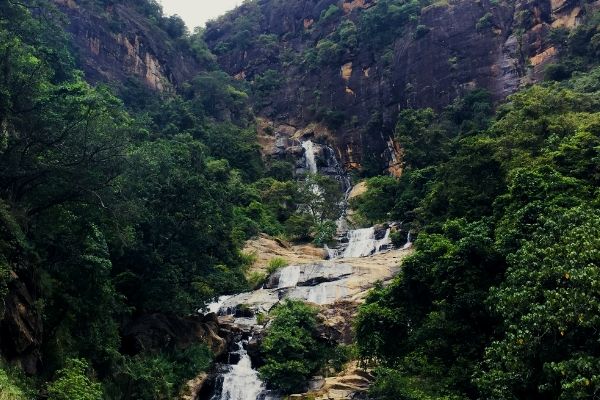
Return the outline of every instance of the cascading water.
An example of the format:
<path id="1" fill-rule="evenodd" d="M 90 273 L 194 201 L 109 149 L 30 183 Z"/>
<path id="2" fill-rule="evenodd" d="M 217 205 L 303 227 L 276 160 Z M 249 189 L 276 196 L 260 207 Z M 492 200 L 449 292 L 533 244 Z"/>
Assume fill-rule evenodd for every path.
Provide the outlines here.
<path id="1" fill-rule="evenodd" d="M 313 264 L 293 265 L 283 268 L 271 276 L 263 288 L 251 292 L 222 297 L 207 307 L 206 312 L 215 312 L 231 324 L 246 337 L 261 332 L 264 327 L 257 325 L 256 315 L 269 312 L 285 298 L 297 299 L 324 306 L 330 305 L 342 299 L 349 299 L 366 289 L 364 285 L 374 284 L 383 277 L 389 279 L 394 268 L 376 266 L 367 280 L 364 271 L 374 267 L 361 264 L 359 259 L 346 261 L 330 260 Z M 343 211 L 338 221 L 338 236 L 339 242 L 334 249 L 328 249 L 331 259 L 368 257 L 390 247 L 390 228 L 384 232 L 375 228 L 349 230 L 347 218 L 348 199 L 352 186 L 350 179 L 338 161 L 335 150 L 329 146 L 313 143 L 310 139 L 301 143 L 304 150 L 303 169 L 311 174 L 320 173 L 334 178 L 339 182 L 344 194 L 340 204 Z M 235 364 L 225 366 L 216 383 L 216 388 L 210 400 L 266 400 L 279 399 L 278 395 L 265 389 L 265 385 L 260 379 L 257 371 L 253 369 L 250 357 L 246 349 L 247 341 L 239 340 L 233 347 L 230 358 Z M 407 247 L 412 243 L 409 235 L 407 242 Z M 354 266 L 351 262 L 359 262 L 359 267 Z M 248 317 L 248 310 L 255 316 Z M 319 165 L 316 161 L 319 153 Z"/>
<path id="2" fill-rule="evenodd" d="M 314 144 L 310 139 L 301 143 L 304 150 L 305 159 L 306 161 L 306 165 L 310 173 L 316 174 L 318 172 L 317 161 L 316 163 Z"/>
<path id="3" fill-rule="evenodd" d="M 257 400 L 266 390 L 264 383 L 260 379 L 257 371 L 252 368 L 250 357 L 244 347 L 245 341 L 241 341 L 236 344 L 238 350 L 233 353 L 240 357 L 237 364 L 230 366 L 228 371 L 222 377 L 222 388 L 220 393 L 216 393 L 210 400 Z"/>
<path id="4" fill-rule="evenodd" d="M 349 240 L 348 245 L 341 255 L 342 258 L 347 258 L 366 257 L 378 252 L 385 246 L 389 246 L 391 242 L 390 237 L 390 229 L 387 229 L 385 235 L 382 239 L 376 240 L 375 229 L 374 227 L 348 231 L 348 238 Z"/>
<path id="5" fill-rule="evenodd" d="M 402 249 L 405 250 L 410 249 L 412 246 L 413 245 L 411 232 L 408 232 L 407 238 L 407 242 L 406 243 L 403 247 Z"/>

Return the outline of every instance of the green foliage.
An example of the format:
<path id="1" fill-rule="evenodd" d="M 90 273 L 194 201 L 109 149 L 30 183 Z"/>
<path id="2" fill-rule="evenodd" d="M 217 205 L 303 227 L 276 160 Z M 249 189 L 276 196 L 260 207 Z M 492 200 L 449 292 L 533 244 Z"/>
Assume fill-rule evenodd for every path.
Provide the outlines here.
<path id="1" fill-rule="evenodd" d="M 274 70 L 267 70 L 262 74 L 256 77 L 253 83 L 255 102 L 256 100 L 260 106 L 265 106 L 271 103 L 270 99 L 274 94 L 275 91 L 279 89 L 283 85 L 283 81 L 278 72 Z"/>
<path id="2" fill-rule="evenodd" d="M 49 400 L 103 400 L 103 393 L 101 385 L 89 378 L 88 374 L 89 366 L 84 360 L 76 359 L 69 359 L 64 368 L 58 371 L 56 380 L 50 383 L 47 388 Z"/>
<path id="3" fill-rule="evenodd" d="M 369 388 L 369 393 L 373 398 L 381 400 L 460 400 L 462 397 L 450 395 L 441 395 L 437 393 L 431 393 L 431 383 L 426 380 L 414 377 L 407 377 L 402 375 L 399 371 L 393 369 L 379 368 L 375 371 L 376 375 L 376 380 L 373 385 Z"/>
<path id="4" fill-rule="evenodd" d="M 326 220 L 318 223 L 314 228 L 314 236 L 313 243 L 318 246 L 322 246 L 333 241 L 335 235 L 337 231 L 337 226 L 334 220 Z"/>
<path id="5" fill-rule="evenodd" d="M 60 16 L 50 2 L 43 0 L 23 4 L 13 1 L 0 3 L 0 297 L 4 297 L 10 279 L 17 279 L 28 288 L 35 306 L 29 312 L 43 319 L 40 376 L 58 376 L 47 388 L 51 399 L 103 398 L 98 385 L 86 374 L 92 366 L 110 398 L 154 399 L 155 386 L 173 391 L 164 396 L 172 398 L 182 381 L 205 369 L 210 358 L 205 349 L 168 354 L 152 368 L 153 348 L 131 358 L 120 355 L 122 327 L 134 316 L 157 311 L 181 316 L 199 308 L 203 302 L 219 294 L 247 288 L 243 273 L 247 260 L 240 256 L 236 210 L 248 207 L 254 201 L 261 203 L 263 194 L 249 184 L 265 175 L 254 129 L 249 123 L 248 97 L 241 83 L 210 67 L 191 82 L 181 84 L 180 93 L 161 96 L 149 92 L 138 81 L 125 82 L 121 90 L 127 107 L 105 87 L 86 84 L 81 73 L 74 70 Z M 198 60 L 215 63 L 199 32 L 189 38 L 180 17 L 163 17 L 160 5 L 152 0 L 130 5 L 171 36 L 168 46 L 192 48 Z M 264 194 L 266 212 L 261 225 L 271 224 L 282 233 L 284 227 L 276 218 L 294 213 L 294 208 Z M 129 382 L 139 382 L 140 396 L 129 394 Z M 98 8 L 101 14 L 109 2 L 80 5 Z"/>
<path id="6" fill-rule="evenodd" d="M 10 369 L 6 369 L 0 368 L 0 400 L 25 400 L 30 398 L 31 394 L 21 380 L 14 376 L 15 374 Z"/>
<path id="7" fill-rule="evenodd" d="M 535 394 L 539 392 L 552 399 L 588 399 L 599 389 L 595 377 L 599 372 L 598 348 L 592 337 L 600 317 L 600 310 L 595 286 L 600 280 L 598 269 L 600 262 L 598 235 L 600 216 L 598 210 L 565 202 L 570 189 L 556 183 L 557 176 L 546 176 L 547 181 L 533 180 L 530 172 L 527 178 L 534 191 L 540 183 L 554 187 L 545 191 L 556 199 L 544 199 L 546 204 L 533 200 L 522 202 L 520 195 L 511 190 L 511 196 L 519 196 L 521 208 L 513 211 L 528 218 L 529 226 L 520 225 L 514 229 L 501 231 L 503 235 L 525 236 L 519 242 L 518 250 L 508 258 L 509 266 L 505 281 L 491 292 L 488 304 L 504 319 L 505 331 L 501 339 L 492 343 L 486 351 L 485 368 L 479 376 L 478 382 L 484 394 L 491 398 L 504 398 L 510 393 L 519 392 Z M 521 374 L 522 370 L 529 370 L 531 374 Z M 503 243 L 515 240 L 502 238 Z"/>
<path id="8" fill-rule="evenodd" d="M 361 39 L 369 46 L 376 49 L 380 49 L 391 44 L 398 37 L 402 34 L 408 23 L 417 17 L 421 10 L 421 5 L 419 1 L 415 0 L 406 1 L 400 0 L 383 0 L 377 2 L 375 5 L 362 13 L 359 20 L 358 27 Z"/>
<path id="9" fill-rule="evenodd" d="M 415 30 L 414 36 L 417 40 L 422 38 L 428 34 L 430 30 L 430 29 L 428 26 L 424 25 L 418 25 Z"/>
<path id="10" fill-rule="evenodd" d="M 482 94 L 475 93 L 451 105 L 440 117 L 425 111 L 407 111 L 400 115 L 398 130 L 406 146 L 407 169 L 389 195 L 380 188 L 372 188 L 356 202 L 359 209 L 368 201 L 392 211 L 392 215 L 407 216 L 423 229 L 416 242 L 417 252 L 404 263 L 401 274 L 389 287 L 376 289 L 361 308 L 357 320 L 358 351 L 364 361 L 391 369 L 380 375 L 373 387 L 374 395 L 383 398 L 440 398 L 449 397 L 502 399 L 513 398 L 575 399 L 592 398 L 597 389 L 598 350 L 590 329 L 600 314 L 594 289 L 598 282 L 598 183 L 598 98 L 597 71 L 577 74 L 564 84 L 537 85 L 513 95 L 488 128 L 490 111 Z M 427 139 L 439 129 L 442 152 L 427 154 Z"/>
<path id="11" fill-rule="evenodd" d="M 336 17 L 342 14 L 342 10 L 336 5 L 335 4 L 331 4 L 328 8 L 321 13 L 319 21 L 320 24 L 326 24 L 330 22 Z"/>
<path id="12" fill-rule="evenodd" d="M 363 194 L 351 200 L 350 205 L 355 210 L 371 225 L 383 222 L 390 221 L 391 217 L 391 211 L 395 206 L 395 201 L 400 194 L 399 190 L 400 186 L 396 178 L 389 176 L 379 176 L 371 178 L 366 181 L 367 191 Z"/>
<path id="13" fill-rule="evenodd" d="M 492 14 L 488 12 L 484 16 L 479 19 L 476 25 L 476 30 L 481 31 L 487 30 L 493 26 L 493 14 Z"/>
<path id="14" fill-rule="evenodd" d="M 248 276 L 247 277 L 248 285 L 251 290 L 255 290 L 258 289 L 263 286 L 263 285 L 267 279 L 267 275 L 263 273 L 259 272 L 253 272 Z"/>
<path id="15" fill-rule="evenodd" d="M 117 370 L 117 376 L 113 385 L 108 390 L 114 398 L 119 399 L 162 400 L 172 399 L 180 392 L 181 384 L 191 379 L 209 368 L 212 360 L 212 356 L 206 345 L 193 345 L 184 350 L 175 350 L 165 351 L 155 354 L 142 354 L 131 357 L 126 357 L 123 363 Z"/>
<path id="16" fill-rule="evenodd" d="M 279 257 L 275 257 L 270 260 L 267 266 L 267 271 L 269 275 L 270 275 L 279 270 L 286 267 L 290 264 L 284 259 Z"/>
<path id="17" fill-rule="evenodd" d="M 316 310 L 301 302 L 288 300 L 276 308 L 273 312 L 273 319 L 262 345 L 262 351 L 265 357 L 265 365 L 260 368 L 261 377 L 267 381 L 269 385 L 286 393 L 300 392 L 304 389 L 310 376 L 317 372 L 323 363 L 323 352 L 318 351 L 322 345 L 317 341 L 316 324 Z"/>

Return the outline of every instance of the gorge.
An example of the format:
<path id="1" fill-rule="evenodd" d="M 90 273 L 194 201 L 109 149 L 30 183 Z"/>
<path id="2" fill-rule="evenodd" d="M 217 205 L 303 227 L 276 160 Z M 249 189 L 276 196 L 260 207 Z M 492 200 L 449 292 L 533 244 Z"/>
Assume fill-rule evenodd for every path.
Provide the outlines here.
<path id="1" fill-rule="evenodd" d="M 600 387 L 600 0 L 250 0 L 192 32 L 178 15 L 166 15 L 158 0 L 3 0 L 0 9 L 0 400 L 342 400 L 595 400 Z M 200 10 L 214 2 L 193 2 Z"/>

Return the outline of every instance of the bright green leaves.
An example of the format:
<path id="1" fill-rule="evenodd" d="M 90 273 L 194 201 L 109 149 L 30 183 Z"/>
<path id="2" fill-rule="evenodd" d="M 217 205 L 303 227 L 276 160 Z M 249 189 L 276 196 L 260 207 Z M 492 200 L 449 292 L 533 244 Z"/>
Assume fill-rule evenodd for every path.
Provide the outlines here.
<path id="1" fill-rule="evenodd" d="M 48 385 L 48 396 L 49 400 L 101 400 L 104 398 L 102 389 L 100 384 L 93 381 L 88 375 L 89 365 L 84 360 L 74 359 L 70 359 L 64 368 L 57 372 L 58 378 Z"/>
<path id="2" fill-rule="evenodd" d="M 516 391 L 528 393 L 545 393 L 551 399 L 572 399 L 589 398 L 600 386 L 597 378 L 600 373 L 600 355 L 595 333 L 600 321 L 600 212 L 584 206 L 568 209 L 555 208 L 544 213 L 536 224 L 537 228 L 525 238 L 519 249 L 509 257 L 509 266 L 505 281 L 497 288 L 491 291 L 489 305 L 505 320 L 506 332 L 502 340 L 493 343 L 487 351 L 485 361 L 486 369 L 481 375 L 478 382 L 488 396 L 500 398 Z M 529 370 L 532 374 L 522 374 Z"/>

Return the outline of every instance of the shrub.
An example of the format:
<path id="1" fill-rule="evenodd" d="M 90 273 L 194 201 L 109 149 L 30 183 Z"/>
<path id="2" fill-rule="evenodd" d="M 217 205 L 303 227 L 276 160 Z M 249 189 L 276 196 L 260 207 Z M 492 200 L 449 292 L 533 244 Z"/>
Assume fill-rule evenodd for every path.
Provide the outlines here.
<path id="1" fill-rule="evenodd" d="M 30 397 L 23 388 L 23 385 L 8 372 L 0 367 L 0 400 L 25 400 Z"/>
<path id="2" fill-rule="evenodd" d="M 267 275 L 263 273 L 257 271 L 250 273 L 250 274 L 247 278 L 249 288 L 253 290 L 260 288 L 264 283 L 267 278 Z"/>
<path id="3" fill-rule="evenodd" d="M 419 39 L 423 37 L 429 33 L 430 29 L 430 28 L 425 25 L 418 25 L 415 31 L 414 36 L 415 39 Z"/>
<path id="4" fill-rule="evenodd" d="M 324 24 L 330 22 L 336 16 L 340 14 L 341 14 L 341 10 L 337 5 L 333 4 L 327 8 L 327 9 L 322 12 L 320 16 L 319 23 L 323 23 Z"/>
<path id="5" fill-rule="evenodd" d="M 482 31 L 492 27 L 493 23 L 493 15 L 489 12 L 479 19 L 476 25 L 476 29 L 479 31 Z"/>
<path id="6" fill-rule="evenodd" d="M 262 378 L 272 387 L 287 393 L 299 392 L 305 389 L 308 379 L 323 365 L 326 352 L 322 351 L 322 346 L 317 340 L 316 323 L 316 310 L 300 301 L 288 300 L 277 307 L 273 312 L 274 318 L 262 344 L 262 350 L 265 356 L 265 365 L 261 367 L 259 371 Z"/>
<path id="7" fill-rule="evenodd" d="M 100 384 L 94 381 L 87 375 L 90 368 L 86 360 L 79 359 L 68 359 L 66 366 L 57 373 L 57 379 L 48 385 L 48 400 L 103 400 L 103 391 Z"/>
<path id="8" fill-rule="evenodd" d="M 330 220 L 325 220 L 325 221 L 318 223 L 315 228 L 315 237 L 313 243 L 318 246 L 322 246 L 332 241 L 335 235 L 337 230 L 337 226 L 335 222 Z"/>
<path id="9" fill-rule="evenodd" d="M 288 266 L 288 262 L 284 259 L 279 257 L 275 257 L 269 261 L 267 268 L 267 273 L 272 274 L 280 269 L 284 268 Z"/>

